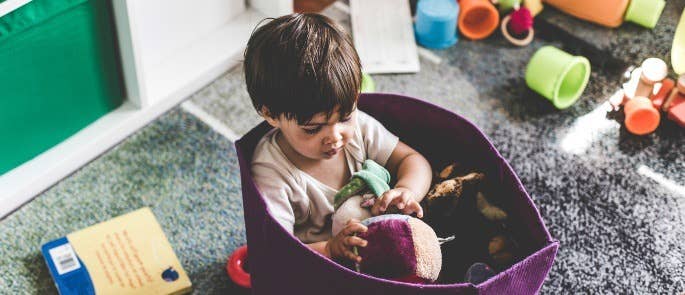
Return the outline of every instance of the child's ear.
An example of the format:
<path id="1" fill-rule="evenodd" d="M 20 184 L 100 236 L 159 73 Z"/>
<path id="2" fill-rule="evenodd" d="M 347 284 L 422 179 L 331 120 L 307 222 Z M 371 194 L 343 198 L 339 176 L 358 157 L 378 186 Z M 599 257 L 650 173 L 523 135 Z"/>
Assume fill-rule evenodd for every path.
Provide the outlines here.
<path id="1" fill-rule="evenodd" d="M 267 123 L 273 127 L 278 128 L 280 128 L 280 120 L 273 118 L 273 117 L 269 110 L 264 106 L 263 105 L 259 113 L 267 122 Z"/>

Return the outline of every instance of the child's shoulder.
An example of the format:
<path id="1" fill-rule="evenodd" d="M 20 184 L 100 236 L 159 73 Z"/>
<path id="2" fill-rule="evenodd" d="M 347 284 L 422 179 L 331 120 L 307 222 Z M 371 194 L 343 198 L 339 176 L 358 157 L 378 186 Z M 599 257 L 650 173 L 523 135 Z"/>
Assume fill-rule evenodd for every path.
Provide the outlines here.
<path id="1" fill-rule="evenodd" d="M 361 136 L 361 140 L 363 144 L 365 159 L 371 159 L 383 165 L 384 165 L 399 141 L 399 138 L 387 129 L 381 122 L 371 115 L 360 111 L 357 116 L 358 126 L 358 131 Z"/>
<path id="2" fill-rule="evenodd" d="M 275 137 L 277 130 L 273 129 L 264 135 L 255 148 L 251 164 L 251 170 L 253 178 L 260 187 L 267 186 L 274 188 L 282 186 L 291 186 L 302 183 L 302 179 L 296 171 L 297 170 L 282 152 L 275 141 Z"/>
<path id="3" fill-rule="evenodd" d="M 377 119 L 373 116 L 361 110 L 357 110 L 357 122 L 359 126 L 362 130 L 365 128 L 375 127 L 376 126 L 383 126 L 383 124 Z"/>
<path id="4" fill-rule="evenodd" d="M 276 129 L 272 129 L 265 134 L 260 140 L 256 146 L 253 153 L 252 162 L 253 166 L 257 163 L 264 162 L 268 162 L 272 161 L 279 156 L 278 147 L 275 141 L 275 136 L 278 130 Z"/>
<path id="5" fill-rule="evenodd" d="M 389 133 L 382 122 L 373 116 L 360 110 L 359 109 L 357 116 L 357 120 L 358 128 L 361 133 L 364 137 L 370 136 L 374 137 L 377 135 L 384 135 L 384 133 Z"/>
<path id="6" fill-rule="evenodd" d="M 363 122 L 368 122 L 369 120 L 376 121 L 377 121 L 376 119 L 367 113 L 361 110 L 357 110 L 357 120 L 360 122 L 365 121 Z"/>

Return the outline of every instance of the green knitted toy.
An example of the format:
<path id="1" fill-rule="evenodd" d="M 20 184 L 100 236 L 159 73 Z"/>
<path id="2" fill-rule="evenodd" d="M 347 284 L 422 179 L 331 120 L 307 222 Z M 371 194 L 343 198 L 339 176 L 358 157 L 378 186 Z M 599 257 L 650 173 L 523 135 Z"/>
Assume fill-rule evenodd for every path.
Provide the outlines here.
<path id="1" fill-rule="evenodd" d="M 389 184 L 391 176 L 389 172 L 382 166 L 371 160 L 366 160 L 363 165 L 361 170 L 353 174 L 350 182 L 346 185 L 335 195 L 334 202 L 334 207 L 335 211 L 332 217 L 332 229 L 333 235 L 337 234 L 346 224 L 351 219 L 363 220 L 372 216 L 371 213 L 367 207 L 370 202 L 364 202 L 366 201 L 377 198 L 390 189 Z"/>

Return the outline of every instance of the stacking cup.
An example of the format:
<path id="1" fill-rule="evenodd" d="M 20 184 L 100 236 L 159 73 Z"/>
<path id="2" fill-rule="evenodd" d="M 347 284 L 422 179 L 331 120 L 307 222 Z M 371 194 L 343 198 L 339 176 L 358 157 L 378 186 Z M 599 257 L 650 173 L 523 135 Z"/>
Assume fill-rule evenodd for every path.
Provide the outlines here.
<path id="1" fill-rule="evenodd" d="M 629 21 L 651 29 L 655 27 L 657 23 L 666 4 L 664 0 L 631 0 L 624 17 L 626 21 Z"/>
<path id="2" fill-rule="evenodd" d="M 441 49 L 449 47 L 453 45 L 457 42 L 456 26 L 457 18 L 459 11 L 459 6 L 455 0 L 420 0 L 417 5 L 417 10 L 415 22 L 415 34 L 418 43 L 425 47 L 435 49 Z"/>
<path id="3" fill-rule="evenodd" d="M 578 56 L 574 56 L 552 46 L 546 46 L 539 49 L 530 60 L 526 69 L 525 80 L 528 86 L 535 91 L 551 101 L 553 105 L 559 109 L 563 109 L 572 105 L 581 95 L 588 83 L 590 74 L 590 64 L 586 57 Z"/>
<path id="4" fill-rule="evenodd" d="M 475 40 L 483 39 L 489 36 L 497 29 L 499 22 L 499 14 L 497 10 L 491 2 L 487 0 L 460 0 L 459 2 L 460 8 L 459 21 L 459 31 L 465 36 L 470 39 Z"/>
<path id="5" fill-rule="evenodd" d="M 630 132 L 637 135 L 644 135 L 653 132 L 658 127 L 660 119 L 660 112 L 653 106 L 652 101 L 645 97 L 636 97 L 629 100 L 624 107 L 626 129 Z"/>
<path id="6" fill-rule="evenodd" d="M 521 0 L 498 0 L 497 4 L 499 8 L 499 12 L 506 13 L 514 9 L 515 7 L 520 6 L 521 2 Z"/>

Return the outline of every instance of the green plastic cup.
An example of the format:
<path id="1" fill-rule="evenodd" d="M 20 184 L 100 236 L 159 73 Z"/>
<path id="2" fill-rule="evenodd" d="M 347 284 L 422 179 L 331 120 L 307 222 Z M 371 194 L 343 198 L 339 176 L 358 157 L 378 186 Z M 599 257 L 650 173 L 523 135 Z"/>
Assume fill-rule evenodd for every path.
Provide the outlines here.
<path id="1" fill-rule="evenodd" d="M 552 46 L 546 46 L 539 49 L 530 60 L 526 69 L 525 78 L 527 85 L 535 91 L 550 100 L 557 109 L 564 109 L 572 105 L 580 96 L 586 87 L 589 80 L 590 72 L 590 64 L 587 58 L 580 56 L 574 56 Z"/>
<path id="2" fill-rule="evenodd" d="M 374 92 L 375 90 L 375 84 L 371 76 L 365 73 L 362 73 L 362 77 L 361 92 L 363 93 Z"/>
<path id="3" fill-rule="evenodd" d="M 504 13 L 508 12 L 512 10 L 517 6 L 521 6 L 521 0 L 498 0 L 497 6 L 499 7 L 499 11 L 503 13 Z"/>
<path id="4" fill-rule="evenodd" d="M 624 17 L 626 21 L 629 21 L 651 29 L 655 27 L 666 4 L 664 0 L 631 0 L 628 9 L 627 9 Z"/>

